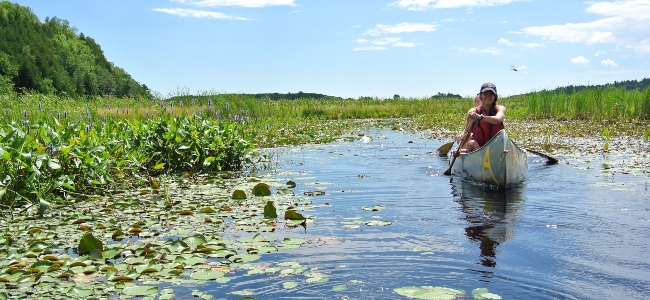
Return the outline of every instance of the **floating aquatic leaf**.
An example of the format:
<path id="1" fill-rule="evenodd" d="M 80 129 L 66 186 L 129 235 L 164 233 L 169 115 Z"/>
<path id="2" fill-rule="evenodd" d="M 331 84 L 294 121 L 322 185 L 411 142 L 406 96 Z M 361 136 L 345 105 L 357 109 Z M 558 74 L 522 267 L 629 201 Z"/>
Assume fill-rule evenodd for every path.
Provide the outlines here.
<path id="1" fill-rule="evenodd" d="M 258 183 L 253 189 L 252 191 L 255 196 L 270 196 L 271 194 L 270 187 L 268 184 L 264 183 Z"/>
<path id="2" fill-rule="evenodd" d="M 201 234 L 197 234 L 190 237 L 188 237 L 184 238 L 183 241 L 191 250 L 195 250 L 198 246 L 207 243 L 207 242 L 206 238 L 202 235 Z"/>
<path id="3" fill-rule="evenodd" d="M 254 291 L 250 290 L 244 290 L 240 291 L 236 291 L 230 292 L 235 295 L 246 296 L 250 296 L 255 294 Z"/>
<path id="4" fill-rule="evenodd" d="M 336 285 L 332 287 L 332 290 L 335 292 L 339 292 L 343 291 L 347 289 L 347 285 L 346 284 L 342 284 L 340 285 Z"/>
<path id="5" fill-rule="evenodd" d="M 191 278 L 199 280 L 214 280 L 225 276 L 225 273 L 220 271 L 206 270 L 195 270 L 190 276 Z"/>
<path id="6" fill-rule="evenodd" d="M 236 190 L 232 193 L 231 198 L 237 200 L 242 200 L 247 199 L 247 197 L 246 193 L 242 190 Z"/>
<path id="7" fill-rule="evenodd" d="M 264 216 L 267 218 L 277 218 L 277 213 L 276 208 L 274 204 L 274 201 L 267 201 L 267 202 L 264 208 Z"/>
<path id="8" fill-rule="evenodd" d="M 211 214 L 216 213 L 216 212 L 213 208 L 209 207 L 205 207 L 200 210 L 200 213 Z"/>
<path id="9" fill-rule="evenodd" d="M 367 221 L 366 220 L 365 225 L 370 226 L 387 226 L 392 224 L 392 222 L 388 221 L 378 220 L 375 220 L 371 221 Z"/>
<path id="10" fill-rule="evenodd" d="M 157 286 L 130 286 L 123 289 L 122 292 L 124 295 L 135 296 L 146 296 L 155 294 L 159 291 Z"/>
<path id="11" fill-rule="evenodd" d="M 406 286 L 408 287 L 395 288 L 394 291 L 398 294 L 408 297 L 418 299 L 425 299 L 448 300 L 454 300 L 458 298 L 456 297 L 464 295 L 464 291 L 443 287 L 423 286 L 419 287 L 413 286 Z"/>
<path id="12" fill-rule="evenodd" d="M 239 254 L 237 255 L 231 256 L 228 258 L 230 261 L 237 262 L 246 262 L 253 261 L 257 260 L 261 258 L 261 256 L 257 254 Z"/>
<path id="13" fill-rule="evenodd" d="M 92 233 L 88 232 L 89 233 L 84 234 L 79 243 L 78 250 L 79 255 L 84 255 L 89 254 L 94 250 L 99 250 L 101 256 L 101 252 L 103 249 L 103 243 L 98 239 L 93 236 Z"/>
<path id="14" fill-rule="evenodd" d="M 284 282 L 283 284 L 283 288 L 286 289 L 290 289 L 294 288 L 298 286 L 298 283 L 293 281 L 289 281 L 291 282 Z"/>
<path id="15" fill-rule="evenodd" d="M 305 218 L 303 215 L 292 210 L 288 210 L 286 211 L 285 212 L 285 216 L 284 216 L 286 220 L 305 220 Z"/>
<path id="16" fill-rule="evenodd" d="M 289 188 L 294 188 L 298 185 L 293 181 L 290 180 L 286 182 L 285 185 Z"/>
<path id="17" fill-rule="evenodd" d="M 476 299 L 483 299 L 498 300 L 502 299 L 502 297 L 496 294 L 490 293 L 488 289 L 486 288 L 477 288 L 472 291 L 472 296 Z"/>

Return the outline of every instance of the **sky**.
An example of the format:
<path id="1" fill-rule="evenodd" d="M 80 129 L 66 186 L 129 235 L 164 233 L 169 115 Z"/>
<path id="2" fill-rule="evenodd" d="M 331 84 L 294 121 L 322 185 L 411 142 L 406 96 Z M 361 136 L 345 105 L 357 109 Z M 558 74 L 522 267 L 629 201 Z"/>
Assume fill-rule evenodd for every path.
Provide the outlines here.
<path id="1" fill-rule="evenodd" d="M 78 32 L 91 37 L 101 46 L 107 59 L 162 97 L 208 93 L 316 93 L 347 98 L 370 97 L 391 98 L 395 95 L 409 98 L 422 98 L 441 93 L 451 93 L 469 97 L 475 95 L 484 82 L 494 82 L 501 97 L 571 85 L 593 85 L 650 78 L 650 0 L 607 1 L 539 0 L 119 0 L 22 0 L 13 2 L 31 8 L 41 21 L 53 17 L 67 20 Z"/>

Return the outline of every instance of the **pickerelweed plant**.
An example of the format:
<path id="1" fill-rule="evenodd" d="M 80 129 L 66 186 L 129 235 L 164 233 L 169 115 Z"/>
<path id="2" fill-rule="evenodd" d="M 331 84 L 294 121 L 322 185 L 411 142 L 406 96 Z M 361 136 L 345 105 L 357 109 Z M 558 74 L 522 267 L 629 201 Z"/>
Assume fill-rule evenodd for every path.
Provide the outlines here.
<path id="1" fill-rule="evenodd" d="M 172 114 L 160 109 L 150 114 L 134 115 L 130 118 L 119 118 L 114 115 L 100 115 L 89 109 L 83 110 L 74 117 L 66 112 L 49 113 L 39 104 L 40 110 L 30 111 L 24 110 L 18 122 L 14 121 L 0 126 L 0 175 L 0 209 L 9 223 L 14 209 L 27 209 L 51 202 L 63 203 L 88 195 L 103 194 L 122 184 L 131 184 L 149 177 L 162 174 L 203 173 L 213 173 L 221 171 L 238 171 L 254 158 L 254 149 L 242 126 L 243 118 L 223 118 L 203 112 Z"/>

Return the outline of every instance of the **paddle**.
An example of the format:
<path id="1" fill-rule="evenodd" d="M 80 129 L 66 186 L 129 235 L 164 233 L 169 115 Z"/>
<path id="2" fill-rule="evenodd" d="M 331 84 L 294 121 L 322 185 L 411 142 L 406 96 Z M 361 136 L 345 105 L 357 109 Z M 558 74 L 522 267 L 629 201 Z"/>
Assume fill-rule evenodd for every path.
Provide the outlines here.
<path id="1" fill-rule="evenodd" d="M 558 163 L 558 159 L 557 159 L 546 154 L 541 153 L 527 148 L 525 150 L 531 153 L 539 156 L 547 160 L 546 164 L 549 165 L 553 165 Z"/>
<path id="2" fill-rule="evenodd" d="M 450 164 L 449 168 L 444 172 L 444 175 L 448 176 L 451 175 L 451 171 L 452 167 L 455 162 L 455 161 L 458 156 L 454 156 L 451 163 Z M 467 123 L 466 126 L 462 136 L 460 140 L 460 143 L 462 143 L 464 141 L 465 137 L 469 132 L 470 124 L 472 123 Z M 461 145 L 459 144 L 459 149 Z M 453 141 L 452 144 L 453 146 Z"/>
<path id="3" fill-rule="evenodd" d="M 443 145 L 437 149 L 438 154 L 442 156 L 443 155 L 447 155 L 447 153 L 451 150 L 452 146 L 453 148 L 454 140 Z"/>

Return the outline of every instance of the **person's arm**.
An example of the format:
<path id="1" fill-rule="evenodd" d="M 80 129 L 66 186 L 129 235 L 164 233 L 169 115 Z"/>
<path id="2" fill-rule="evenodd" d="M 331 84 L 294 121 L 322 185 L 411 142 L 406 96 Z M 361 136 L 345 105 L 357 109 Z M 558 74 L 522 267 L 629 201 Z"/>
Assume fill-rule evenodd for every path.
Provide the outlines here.
<path id="1" fill-rule="evenodd" d="M 488 116 L 484 115 L 482 120 L 492 124 L 498 124 L 502 123 L 505 119 L 506 110 L 505 106 L 499 105 L 497 105 L 497 112 L 495 116 Z"/>

